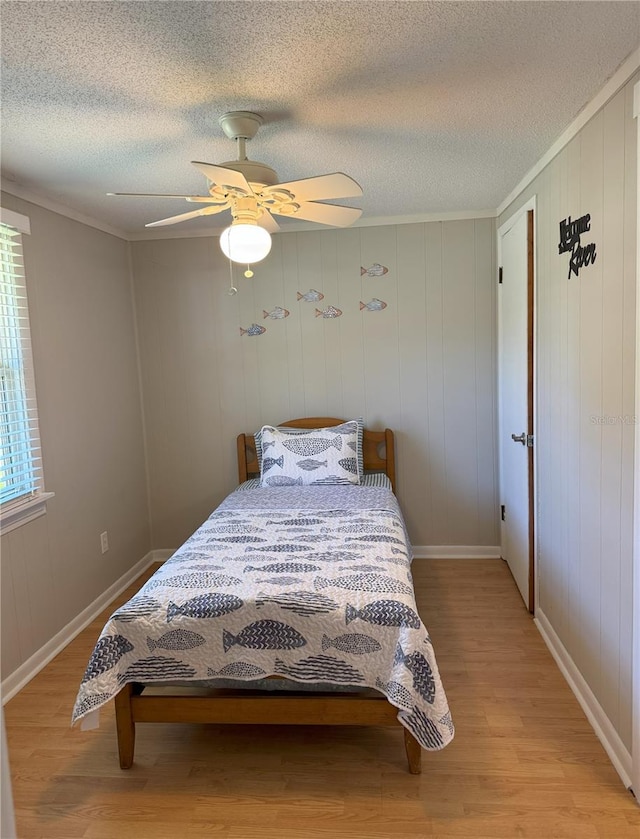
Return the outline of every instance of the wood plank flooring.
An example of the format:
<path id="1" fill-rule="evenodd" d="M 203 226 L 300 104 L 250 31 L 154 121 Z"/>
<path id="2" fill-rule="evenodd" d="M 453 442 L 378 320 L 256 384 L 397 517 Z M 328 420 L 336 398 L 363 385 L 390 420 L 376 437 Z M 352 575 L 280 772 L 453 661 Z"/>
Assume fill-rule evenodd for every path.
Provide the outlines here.
<path id="1" fill-rule="evenodd" d="M 143 577 L 77 638 L 5 707 L 5 712 L 19 839 L 198 839 L 446 839 L 513 839 L 517 837 L 584 839 L 640 839 L 640 809 L 621 782 L 526 611 L 505 564 L 499 560 L 415 560 L 414 574 L 420 612 L 431 633 L 457 732 L 452 744 L 439 753 L 423 752 L 423 775 L 411 776 L 407 770 L 401 729 L 138 725 L 135 767 L 123 772 L 118 766 L 112 704 L 101 712 L 101 728 L 87 732 L 69 728 L 71 707 L 93 645 L 111 610 L 133 594 Z"/>

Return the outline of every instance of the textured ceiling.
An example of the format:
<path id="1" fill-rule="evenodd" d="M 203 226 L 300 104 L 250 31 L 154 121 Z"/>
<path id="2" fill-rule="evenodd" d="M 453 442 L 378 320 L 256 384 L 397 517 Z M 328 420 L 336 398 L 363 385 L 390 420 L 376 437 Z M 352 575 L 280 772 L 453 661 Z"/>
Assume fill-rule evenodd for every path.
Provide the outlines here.
<path id="1" fill-rule="evenodd" d="M 640 4 L 635 2 L 353 2 L 242 2 L 14 2 L 2 0 L 2 184 L 11 191 L 11 181 L 122 231 L 141 233 L 145 223 L 194 208 L 179 200 L 107 198 L 107 191 L 205 193 L 206 181 L 188 161 L 224 162 L 236 157 L 235 144 L 224 137 L 216 120 L 228 110 L 241 109 L 259 112 L 266 122 L 248 146 L 248 156 L 273 166 L 282 181 L 342 170 L 362 184 L 364 197 L 343 202 L 364 208 L 363 220 L 416 214 L 495 209 L 640 42 Z M 164 230 L 170 234 L 219 228 L 222 222 L 210 218 L 191 221 Z"/>

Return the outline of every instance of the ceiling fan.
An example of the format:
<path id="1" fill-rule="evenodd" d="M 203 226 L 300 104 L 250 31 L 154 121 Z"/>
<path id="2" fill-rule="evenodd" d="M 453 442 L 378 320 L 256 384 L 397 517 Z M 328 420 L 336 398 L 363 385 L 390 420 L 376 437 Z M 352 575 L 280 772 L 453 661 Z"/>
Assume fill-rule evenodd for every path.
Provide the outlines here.
<path id="1" fill-rule="evenodd" d="M 217 165 L 192 160 L 193 165 L 205 175 L 209 182 L 207 196 L 123 193 L 107 193 L 114 196 L 184 198 L 187 202 L 205 204 L 201 208 L 146 224 L 150 228 L 170 225 L 201 216 L 213 215 L 230 209 L 233 222 L 221 235 L 221 247 L 226 256 L 233 261 L 243 263 L 256 262 L 265 257 L 271 248 L 270 234 L 280 229 L 273 215 L 315 222 L 336 227 L 348 227 L 360 217 L 362 209 L 318 202 L 362 195 L 362 190 L 355 180 L 343 173 L 327 174 L 291 182 L 279 183 L 277 173 L 268 165 L 246 158 L 246 141 L 254 137 L 263 121 L 260 115 L 246 111 L 234 111 L 223 115 L 218 122 L 227 137 L 237 141 L 238 159 Z"/>

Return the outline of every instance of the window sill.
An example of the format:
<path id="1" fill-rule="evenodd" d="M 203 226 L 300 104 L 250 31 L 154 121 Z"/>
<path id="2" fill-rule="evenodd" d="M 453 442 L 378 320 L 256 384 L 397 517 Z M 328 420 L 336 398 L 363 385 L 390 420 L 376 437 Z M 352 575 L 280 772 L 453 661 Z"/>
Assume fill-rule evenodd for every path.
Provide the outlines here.
<path id="1" fill-rule="evenodd" d="M 0 536 L 6 535 L 5 534 L 30 522 L 46 513 L 46 504 L 48 500 L 54 497 L 55 493 L 51 492 L 43 492 L 25 502 L 4 511 L 0 512 Z"/>

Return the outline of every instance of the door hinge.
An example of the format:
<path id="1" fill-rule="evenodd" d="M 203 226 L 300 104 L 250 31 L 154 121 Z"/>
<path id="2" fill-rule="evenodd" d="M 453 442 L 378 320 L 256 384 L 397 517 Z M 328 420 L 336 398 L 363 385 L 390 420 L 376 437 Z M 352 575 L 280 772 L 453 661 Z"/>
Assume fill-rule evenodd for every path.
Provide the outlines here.
<path id="1" fill-rule="evenodd" d="M 500 510 L 501 516 L 501 520 L 504 521 L 505 521 L 506 512 L 505 511 L 505 505 L 501 505 Z"/>
<path id="2" fill-rule="evenodd" d="M 530 434 L 527 434 L 526 439 L 526 444 L 528 448 L 533 448 L 534 446 L 534 435 Z"/>
<path id="3" fill-rule="evenodd" d="M 501 284 L 503 283 L 503 268 L 501 267 L 499 267 L 498 272 L 498 283 Z"/>

